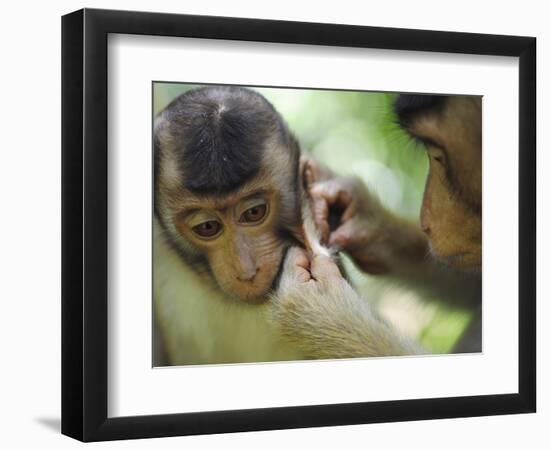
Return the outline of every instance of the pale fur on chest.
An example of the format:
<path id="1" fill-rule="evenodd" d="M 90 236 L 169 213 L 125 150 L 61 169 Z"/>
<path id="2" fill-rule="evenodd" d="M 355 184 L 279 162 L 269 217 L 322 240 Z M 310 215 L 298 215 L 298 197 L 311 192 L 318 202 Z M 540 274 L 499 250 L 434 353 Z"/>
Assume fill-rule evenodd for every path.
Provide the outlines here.
<path id="1" fill-rule="evenodd" d="M 163 240 L 159 235 L 155 233 L 153 270 L 154 274 L 154 300 L 155 318 L 160 329 L 171 364 L 179 365 L 253 362 L 303 359 L 292 344 L 283 342 L 279 334 L 268 319 L 269 303 L 258 305 L 244 303 L 226 298 L 223 293 L 211 285 L 211 281 L 193 272 Z"/>

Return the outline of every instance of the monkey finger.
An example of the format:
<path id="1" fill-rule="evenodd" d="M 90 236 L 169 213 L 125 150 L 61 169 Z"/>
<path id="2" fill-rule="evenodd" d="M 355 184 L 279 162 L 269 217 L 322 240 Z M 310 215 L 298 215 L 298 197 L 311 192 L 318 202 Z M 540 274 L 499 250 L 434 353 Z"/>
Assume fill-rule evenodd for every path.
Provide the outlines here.
<path id="1" fill-rule="evenodd" d="M 331 230 L 348 221 L 355 216 L 356 212 L 357 201 L 352 196 L 351 192 L 346 186 L 346 181 L 341 179 L 337 179 L 322 183 L 317 184 L 312 191 L 312 198 L 323 199 L 324 204 L 318 199 L 317 207 L 324 208 L 318 212 L 316 219 L 319 227 L 326 232 L 327 224 L 329 235 Z M 324 242 L 328 242 L 328 236 L 324 236 Z"/>
<path id="2" fill-rule="evenodd" d="M 327 242 L 329 237 L 330 230 L 328 221 L 329 211 L 328 205 L 325 199 L 321 197 L 316 198 L 312 196 L 313 202 L 313 218 L 316 225 L 320 233 L 322 242 Z"/>
<path id="3" fill-rule="evenodd" d="M 332 258 L 328 256 L 324 255 L 315 255 L 311 263 L 311 275 L 317 280 L 325 280 L 337 278 L 339 279 L 343 278 L 340 271 L 338 267 Z"/>
<path id="4" fill-rule="evenodd" d="M 311 190 L 312 194 L 324 197 L 326 199 L 330 206 L 337 205 L 345 209 L 350 203 L 352 201 L 351 188 L 349 181 L 343 178 L 336 178 L 324 182 L 316 183 Z"/>
<path id="5" fill-rule="evenodd" d="M 311 274 L 308 270 L 301 267 L 298 267 L 294 275 L 296 280 L 300 283 L 305 283 L 310 282 L 312 278 Z"/>
<path id="6" fill-rule="evenodd" d="M 325 181 L 316 183 L 311 187 L 310 192 L 311 195 L 318 198 L 323 198 L 327 201 L 329 205 L 334 203 L 336 201 L 340 187 L 336 180 L 329 180 Z"/>
<path id="7" fill-rule="evenodd" d="M 348 222 L 354 218 L 355 215 L 356 217 L 357 211 L 357 201 L 354 199 L 349 202 L 349 203 L 345 208 L 341 215 L 341 223 L 343 224 Z"/>
<path id="8" fill-rule="evenodd" d="M 353 199 L 344 179 L 340 178 L 318 183 L 310 190 L 314 205 L 314 219 L 318 228 L 321 233 L 322 242 L 328 242 L 330 231 L 345 222 L 349 220 L 355 215 L 357 202 Z"/>
<path id="9" fill-rule="evenodd" d="M 303 283 L 307 282 L 311 280 L 310 267 L 310 261 L 307 253 L 305 250 L 298 247 L 293 247 L 288 250 L 283 267 L 283 273 L 281 279 L 281 284 L 284 286 L 292 285 L 296 282 Z"/>
<path id="10" fill-rule="evenodd" d="M 328 242 L 329 247 L 333 247 L 341 249 L 348 249 L 351 244 L 352 246 L 355 240 L 354 236 L 358 234 L 365 234 L 356 230 L 357 227 L 354 221 L 347 221 L 334 231 L 330 234 Z"/>
<path id="11" fill-rule="evenodd" d="M 285 260 L 285 270 L 296 270 L 296 268 L 309 269 L 310 263 L 307 252 L 303 249 L 298 247 L 291 247 L 288 251 Z"/>

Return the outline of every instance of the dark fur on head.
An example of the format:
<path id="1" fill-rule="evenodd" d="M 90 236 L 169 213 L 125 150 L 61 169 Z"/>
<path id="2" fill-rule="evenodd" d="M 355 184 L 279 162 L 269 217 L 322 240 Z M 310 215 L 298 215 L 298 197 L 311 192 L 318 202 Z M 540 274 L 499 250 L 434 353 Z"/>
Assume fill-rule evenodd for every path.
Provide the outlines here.
<path id="1" fill-rule="evenodd" d="M 424 95 L 404 94 L 400 94 L 397 98 L 394 104 L 394 109 L 398 119 L 399 125 L 406 129 L 410 125 L 410 121 L 416 116 L 430 112 L 436 111 L 440 111 L 444 104 L 448 96 L 438 95 Z"/>
<path id="2" fill-rule="evenodd" d="M 290 138 L 283 120 L 273 107 L 263 96 L 247 88 L 227 86 L 210 86 L 186 92 L 168 105 L 159 115 L 168 126 L 162 132 L 170 136 L 170 141 L 176 143 L 180 167 L 185 176 L 184 188 L 199 194 L 217 194 L 234 190 L 255 176 L 260 169 L 264 147 L 270 137 L 277 136 L 283 145 Z M 155 138 L 163 140 L 159 135 Z"/>

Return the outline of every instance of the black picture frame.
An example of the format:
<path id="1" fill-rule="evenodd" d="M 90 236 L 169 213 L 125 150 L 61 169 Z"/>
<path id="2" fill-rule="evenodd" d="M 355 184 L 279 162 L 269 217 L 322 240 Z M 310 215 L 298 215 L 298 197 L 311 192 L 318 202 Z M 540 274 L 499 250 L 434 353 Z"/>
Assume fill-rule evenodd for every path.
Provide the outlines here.
<path id="1" fill-rule="evenodd" d="M 536 48 L 536 38 L 511 36 L 248 19 L 85 9 L 62 17 L 62 433 L 83 441 L 91 441 L 354 424 L 535 412 L 536 402 Z M 108 235 L 107 226 L 107 38 L 109 33 L 184 37 L 349 47 L 510 56 L 519 57 L 519 292 L 519 380 L 518 393 L 326 405 L 296 406 L 256 409 L 107 418 L 107 300 Z"/>

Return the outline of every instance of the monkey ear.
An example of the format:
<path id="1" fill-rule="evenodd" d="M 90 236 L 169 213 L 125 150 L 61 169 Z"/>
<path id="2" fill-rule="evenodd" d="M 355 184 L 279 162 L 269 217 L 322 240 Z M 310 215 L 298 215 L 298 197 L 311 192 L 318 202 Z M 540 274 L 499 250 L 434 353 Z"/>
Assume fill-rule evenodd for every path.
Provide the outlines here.
<path id="1" fill-rule="evenodd" d="M 315 160 L 312 156 L 308 155 L 302 154 L 300 158 L 300 175 L 303 181 L 304 188 L 309 192 L 309 190 L 313 184 L 322 181 L 332 178 L 334 176 L 330 170 Z"/>
<path id="2" fill-rule="evenodd" d="M 315 163 L 311 157 L 303 154 L 300 158 L 300 175 L 303 182 L 303 186 L 307 193 L 309 190 L 316 180 L 315 171 Z"/>

